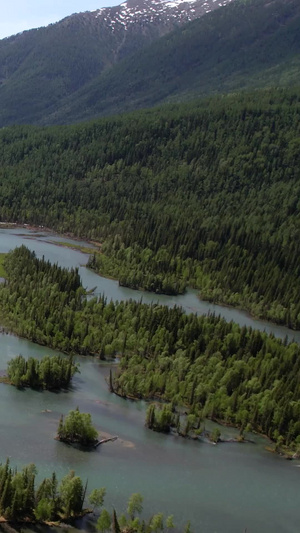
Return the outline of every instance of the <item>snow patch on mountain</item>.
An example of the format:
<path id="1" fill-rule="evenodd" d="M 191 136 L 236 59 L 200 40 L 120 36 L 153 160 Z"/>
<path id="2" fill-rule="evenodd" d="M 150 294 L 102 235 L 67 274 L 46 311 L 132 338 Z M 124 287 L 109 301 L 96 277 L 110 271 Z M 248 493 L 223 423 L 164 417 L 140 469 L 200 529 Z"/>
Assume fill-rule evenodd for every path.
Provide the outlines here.
<path id="1" fill-rule="evenodd" d="M 191 21 L 219 7 L 225 6 L 233 0 L 224 0 L 217 2 L 217 0 L 127 0 L 118 6 L 98 9 L 94 13 L 96 18 L 103 20 L 114 31 L 117 26 L 122 27 L 127 30 L 130 25 L 141 23 L 142 25 L 158 22 L 167 24 L 176 22 L 180 24 Z"/>

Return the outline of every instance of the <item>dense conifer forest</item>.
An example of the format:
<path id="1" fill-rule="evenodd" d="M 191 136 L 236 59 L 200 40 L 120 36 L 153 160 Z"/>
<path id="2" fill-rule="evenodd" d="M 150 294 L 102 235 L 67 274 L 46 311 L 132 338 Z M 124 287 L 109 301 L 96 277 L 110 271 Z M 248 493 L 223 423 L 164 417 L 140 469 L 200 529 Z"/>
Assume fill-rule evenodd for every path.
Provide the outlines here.
<path id="1" fill-rule="evenodd" d="M 258 331 L 227 322 L 219 317 L 207 316 L 185 315 L 180 308 L 169 308 L 155 304 L 147 305 L 131 301 L 117 303 L 107 302 L 105 298 L 89 298 L 85 295 L 76 271 L 68 271 L 36 258 L 34 253 L 23 246 L 8 254 L 5 263 L 9 281 L 0 287 L 1 319 L 14 331 L 29 339 L 70 353 L 95 354 L 101 358 L 117 356 L 121 357 L 119 368 L 109 387 L 121 396 L 151 399 L 155 398 L 171 402 L 173 410 L 184 405 L 193 417 L 192 425 L 201 417 L 210 417 L 244 428 L 250 424 L 256 430 L 264 433 L 276 441 L 285 443 L 297 450 L 300 443 L 300 387 L 299 383 L 300 361 L 300 347 L 295 343 L 288 344 Z"/>
<path id="2" fill-rule="evenodd" d="M 18 388 L 25 387 L 36 389 L 58 390 L 62 388 L 68 389 L 74 373 L 78 371 L 78 365 L 74 364 L 71 358 L 69 359 L 58 356 L 45 356 L 40 362 L 38 359 L 31 357 L 27 360 L 21 355 L 20 355 L 8 361 L 7 376 L 10 382 Z"/>
<path id="3" fill-rule="evenodd" d="M 118 279 L 121 286 L 174 295 L 195 287 L 203 299 L 246 309 L 254 315 L 300 330 L 300 121 L 300 87 L 285 89 L 271 89 L 219 96 L 70 126 L 42 128 L 31 126 L 4 127 L 0 131 L 0 221 L 41 226 L 89 240 L 95 245 L 87 266 L 98 273 Z M 291 456 L 300 457 L 300 346 L 214 316 L 186 315 L 181 308 L 132 301 L 114 302 L 104 296 L 94 297 L 83 288 L 77 269 L 67 270 L 40 258 L 23 246 L 0 258 L 0 269 L 6 280 L 0 284 L 0 319 L 5 328 L 29 340 L 62 351 L 66 355 L 26 360 L 20 355 L 8 363 L 7 380 L 17 387 L 53 390 L 68 388 L 77 368 L 73 361 L 73 354 L 90 355 L 111 362 L 117 356 L 118 366 L 109 374 L 109 391 L 124 398 L 149 400 L 145 425 L 150 429 L 198 439 L 205 418 L 239 428 L 241 437 L 250 430 L 265 434 L 276 443 L 275 451 L 287 447 Z M 0 466 L 0 519 L 34 522 L 70 520 L 83 515 L 87 486 L 72 470 L 59 483 L 54 473 L 36 488 L 37 469 L 33 463 L 19 471 L 7 462 Z M 146 522 L 140 518 L 143 500 L 140 494 L 132 494 L 125 514 L 103 508 L 96 525 L 98 532 L 145 533 L 173 530 L 173 518 L 157 513 Z M 77 409 L 59 420 L 57 439 L 87 446 L 99 445 L 90 415 Z M 288 64 L 285 74 L 292 83 L 294 55 L 288 53 L 298 31 L 295 0 L 283 11 L 291 20 L 292 33 L 285 29 Z M 103 507 L 105 488 L 93 490 L 88 500 L 95 509 Z M 256 66 L 257 46 L 253 48 L 253 83 L 259 75 Z M 276 36 L 268 42 L 277 59 Z M 217 444 L 220 432 L 217 427 L 210 437 Z M 220 39 L 215 53 L 227 52 Z M 245 65 L 239 46 L 236 59 Z M 198 31 L 196 22 L 188 31 Z M 204 43 L 211 33 L 208 25 Z M 227 68 L 223 61 L 225 86 Z M 184 533 L 192 532 L 188 522 Z M 274 22 L 281 27 L 281 16 Z M 265 49 L 261 46 L 262 64 Z M 248 3 L 255 7 L 257 0 Z"/>
<path id="4" fill-rule="evenodd" d="M 172 294 L 183 291 L 187 284 L 199 288 L 202 297 L 217 302 L 223 302 L 249 309 L 254 315 L 267 318 L 294 328 L 300 328 L 299 237 L 299 162 L 300 130 L 299 121 L 300 93 L 298 89 L 282 89 L 219 97 L 180 106 L 169 107 L 107 119 L 75 126 L 40 129 L 33 127 L 4 128 L 0 133 L 0 178 L 1 220 L 44 225 L 63 232 L 101 241 L 103 254 L 91 258 L 90 267 L 118 278 L 123 285 Z"/>

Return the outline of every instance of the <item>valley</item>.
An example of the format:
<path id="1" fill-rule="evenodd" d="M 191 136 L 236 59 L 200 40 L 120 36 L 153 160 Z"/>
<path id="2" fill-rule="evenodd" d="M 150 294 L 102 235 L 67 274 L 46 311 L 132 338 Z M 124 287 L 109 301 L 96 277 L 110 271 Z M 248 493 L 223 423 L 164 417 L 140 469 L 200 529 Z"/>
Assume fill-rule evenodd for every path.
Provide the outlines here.
<path id="1" fill-rule="evenodd" d="M 101 253 L 91 257 L 90 268 L 117 279 L 125 286 L 174 295 L 184 292 L 188 286 L 199 290 L 202 299 L 245 309 L 255 316 L 297 329 L 300 324 L 299 268 L 297 258 L 299 243 L 299 212 L 298 208 L 299 184 L 299 89 L 273 89 L 223 97 L 215 97 L 180 106 L 169 106 L 72 126 L 44 128 L 25 126 L 1 129 L 0 136 L 1 169 L 0 214 L 2 220 L 50 227 L 58 231 L 101 242 Z"/>
<path id="2" fill-rule="evenodd" d="M 0 521 L 29 533 L 48 533 L 60 525 L 69 532 L 155 533 L 172 530 L 176 533 L 296 533 L 299 524 L 300 410 L 300 130 L 300 9 L 298 0 L 128 0 L 119 5 L 76 13 L 48 26 L 26 31 L 0 40 L 0 416 Z M 95 514 L 84 507 L 92 490 L 92 504 L 100 503 Z M 106 490 L 106 508 L 99 510 Z M 27 521 L 25 525 L 12 523 L 17 518 Z"/>
<path id="3" fill-rule="evenodd" d="M 106 381 L 111 365 L 86 356 L 75 358 L 80 364 L 80 374 L 75 374 L 73 386 L 69 392 L 56 394 L 46 391 L 42 393 L 29 390 L 24 392 L 5 385 L 0 385 L 2 430 L 1 435 L 1 448 L 3 457 L 12 457 L 12 462 L 19 466 L 32 462 L 33 455 L 39 473 L 38 478 L 49 475 L 54 469 L 60 479 L 72 468 L 84 479 L 89 478 L 89 491 L 100 485 L 107 488 L 106 500 L 122 511 L 131 492 L 143 493 L 145 511 L 151 513 L 163 510 L 165 514 L 174 514 L 174 521 L 182 532 L 182 526 L 189 518 L 195 530 L 237 532 L 246 527 L 250 530 L 273 532 L 275 522 L 283 533 L 295 531 L 299 519 L 297 501 L 298 474 L 297 461 L 292 462 L 286 461 L 265 451 L 266 440 L 254 435 L 255 444 L 222 444 L 215 446 L 177 439 L 144 429 L 145 402 L 129 402 L 109 393 Z M 60 414 L 76 408 L 79 402 L 82 411 L 90 412 L 97 427 L 101 433 L 120 436 L 116 442 L 102 446 L 100 451 L 87 455 L 71 447 L 61 447 L 54 439 Z M 39 230 L 39 235 L 21 230 L 1 230 L 0 251 L 6 252 L 13 246 L 25 244 L 36 250 L 37 254 L 63 266 L 76 267 L 86 261 L 86 256 L 76 251 L 55 246 L 55 242 L 63 240 L 61 236 L 44 234 Z M 21 353 L 26 357 L 31 356 L 40 358 L 57 352 L 11 335 L 1 333 L 1 369 L 5 368 L 8 360 L 14 355 Z M 102 279 L 80 266 L 80 270 L 86 286 L 91 287 L 98 281 L 97 293 L 105 288 L 107 294 L 111 294 L 115 286 L 115 299 L 124 298 L 124 288 L 109 280 Z M 236 434 L 235 429 L 221 428 L 222 435 L 226 438 Z M 87 517 L 80 525 L 85 529 L 90 529 Z M 141 294 L 136 294 L 136 300 L 140 299 Z M 253 502 L 257 510 L 253 514 Z M 137 292 L 128 290 L 132 296 Z M 44 242 L 53 239 L 53 244 Z M 22 430 L 22 440 L 18 437 Z"/>

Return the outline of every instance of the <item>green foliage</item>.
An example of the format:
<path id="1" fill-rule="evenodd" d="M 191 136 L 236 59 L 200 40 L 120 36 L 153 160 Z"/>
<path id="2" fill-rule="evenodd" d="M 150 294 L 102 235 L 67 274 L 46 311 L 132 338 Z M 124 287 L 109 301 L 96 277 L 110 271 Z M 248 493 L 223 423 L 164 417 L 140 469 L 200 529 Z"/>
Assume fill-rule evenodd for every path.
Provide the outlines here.
<path id="1" fill-rule="evenodd" d="M 55 473 L 49 479 L 45 478 L 37 489 L 35 487 L 35 479 L 37 472 L 34 463 L 23 468 L 19 473 L 17 469 L 11 469 L 9 459 L 4 465 L 0 465 L 0 487 L 1 491 L 0 510 L 1 515 L 8 519 L 17 521 L 26 519 L 43 521 L 56 520 L 62 518 L 67 519 L 71 517 L 80 515 L 82 510 L 84 495 L 83 487 L 81 479 L 71 472 L 63 478 L 58 488 Z"/>
<path id="2" fill-rule="evenodd" d="M 298 421 L 300 402 L 300 391 L 297 377 L 299 370 L 299 347 L 295 342 L 287 345 L 281 341 L 260 332 L 233 324 L 227 324 L 224 320 L 214 317 L 197 317 L 181 315 L 173 324 L 174 328 L 161 321 L 156 333 L 156 340 L 161 335 L 161 343 L 152 346 L 153 351 L 147 350 L 147 358 L 143 354 L 124 357 L 121 362 L 121 368 L 114 381 L 114 390 L 122 394 L 147 398 L 159 397 L 171 402 L 175 406 L 185 405 L 191 409 L 191 414 L 187 416 L 184 430 L 181 429 L 179 415 L 174 414 L 171 407 L 165 406 L 158 409 L 153 405 L 149 406 L 146 417 L 146 426 L 159 431 L 168 431 L 172 425 L 183 435 L 189 434 L 191 430 L 196 434 L 202 416 L 206 416 L 239 426 L 243 430 L 248 431 L 252 428 L 267 434 L 276 440 L 278 432 L 283 436 L 285 443 L 295 446 L 299 435 L 300 427 Z M 172 350 L 170 340 L 171 330 L 178 337 Z M 169 343 L 167 352 L 165 346 L 167 338 Z M 169 320 L 173 319 L 169 310 Z M 159 314 L 161 320 L 163 315 Z"/>
<path id="3" fill-rule="evenodd" d="M 155 406 L 154 404 L 150 404 L 147 410 L 146 417 L 146 426 L 150 429 L 156 431 L 168 433 L 171 427 L 175 425 L 175 418 L 171 406 L 167 405 L 159 406 Z"/>
<path id="4" fill-rule="evenodd" d="M 0 278 L 5 278 L 7 274 L 6 273 L 5 269 L 3 265 L 5 258 L 7 254 L 3 253 L 1 253 L 0 256 Z"/>
<path id="5" fill-rule="evenodd" d="M 223 302 L 248 309 L 254 314 L 294 328 L 300 328 L 300 275 L 297 258 L 299 254 L 299 106 L 299 89 L 265 91 L 210 99 L 183 106 L 170 107 L 67 128 L 40 129 L 24 127 L 3 129 L 0 133 L 0 215 L 2 219 L 44 225 L 102 242 L 101 253 L 90 257 L 90 267 L 119 279 L 121 284 L 174 294 L 183 291 L 187 285 L 199 288 L 202 297 L 214 302 Z M 73 314 L 64 326 L 68 335 L 59 330 L 57 323 L 64 311 L 61 302 L 54 321 L 52 313 L 58 291 L 65 287 L 65 303 L 78 307 L 80 295 L 76 294 L 78 273 L 74 272 L 70 287 L 65 281 L 48 293 L 45 285 L 38 287 L 42 277 L 47 276 L 47 262 L 41 271 L 31 277 L 37 288 L 33 298 L 44 297 L 43 317 L 36 312 L 32 300 L 30 314 L 26 316 L 25 336 L 68 352 L 86 353 L 93 348 L 92 336 L 74 328 Z M 27 272 L 19 270 L 7 259 L 5 263 L 8 276 L 25 285 Z M 26 295 L 21 289 L 16 297 L 16 313 L 21 311 Z M 77 339 L 70 343 L 68 339 L 72 333 Z M 84 321 L 83 327 L 88 330 L 92 327 Z M 47 318 L 47 329 L 43 324 Z"/>
<path id="6" fill-rule="evenodd" d="M 163 515 L 162 513 L 158 513 L 152 517 L 150 524 L 151 531 L 155 533 L 158 533 L 164 529 Z"/>
<path id="7" fill-rule="evenodd" d="M 80 413 L 78 408 L 69 412 L 64 421 L 62 416 L 58 427 L 58 437 L 63 441 L 77 442 L 85 446 L 93 445 L 97 442 L 98 433 L 92 424 L 91 415 L 88 413 Z M 95 501 L 94 505 L 102 505 L 105 492 L 99 490 L 98 492 L 93 494 Z"/>
<path id="8" fill-rule="evenodd" d="M 59 356 L 46 356 L 40 361 L 32 357 L 27 360 L 22 356 L 20 355 L 8 362 L 7 374 L 11 383 L 17 387 L 43 388 L 49 390 L 57 390 L 63 388 L 68 388 L 74 373 L 78 371 L 78 365 L 75 365 L 72 358 L 66 358 Z"/>
<path id="9" fill-rule="evenodd" d="M 37 520 L 42 522 L 67 520 L 71 518 L 82 516 L 85 494 L 85 490 L 81 478 L 75 475 L 74 471 L 70 471 L 61 481 L 58 486 L 55 472 L 51 478 L 45 478 L 36 491 L 35 486 L 35 478 L 37 471 L 34 464 L 28 465 L 20 471 L 11 468 L 8 458 L 6 464 L 0 466 L 0 489 L 1 493 L 0 504 L 0 514 L 6 518 L 16 522 L 20 520 L 29 522 Z M 104 508 L 101 512 L 96 525 L 97 531 L 104 532 L 110 530 L 114 533 L 144 533 L 152 531 L 164 531 L 163 514 L 159 513 L 151 518 L 147 525 L 134 515 L 142 513 L 143 508 L 142 504 L 143 499 L 139 492 L 131 495 L 128 504 L 129 517 L 122 515 L 119 519 L 114 508 L 111 514 Z M 90 502 L 95 506 L 101 501 L 102 506 L 105 493 L 105 488 L 93 490 L 89 497 Z M 174 528 L 172 516 L 166 520 L 167 530 Z"/>
<path id="10" fill-rule="evenodd" d="M 212 442 L 217 443 L 220 439 L 221 433 L 219 429 L 220 428 L 214 428 L 214 429 L 211 434 L 211 435 L 210 439 L 211 437 Z"/>
<path id="11" fill-rule="evenodd" d="M 99 532 L 104 533 L 110 529 L 111 523 L 111 517 L 108 511 L 104 508 L 101 512 L 101 513 L 97 521 L 96 527 Z"/>
<path id="12" fill-rule="evenodd" d="M 70 471 L 62 480 L 59 486 L 60 501 L 63 512 L 66 517 L 74 516 L 78 515 L 82 512 L 84 496 L 84 491 L 83 484 L 81 478 L 75 475 L 74 471 Z"/>
<path id="13" fill-rule="evenodd" d="M 132 494 L 128 502 L 128 506 L 127 510 L 128 516 L 123 514 L 118 519 L 115 509 L 113 509 L 112 517 L 109 517 L 111 521 L 113 533 L 157 533 L 167 531 L 169 531 L 174 528 L 173 516 L 167 517 L 165 525 L 164 521 L 164 517 L 163 513 L 159 513 L 152 515 L 148 521 L 141 520 L 137 515 L 142 513 L 143 509 L 143 499 L 140 493 Z M 107 514 L 105 512 L 103 527 L 108 527 L 109 522 Z"/>
<path id="14" fill-rule="evenodd" d="M 281 434 L 285 444 L 296 445 L 300 436 L 299 414 L 300 406 L 300 387 L 297 376 L 300 371 L 300 347 L 295 343 L 287 343 L 261 332 L 229 323 L 219 317 L 186 315 L 177 306 L 171 309 L 157 304 L 147 305 L 132 301 L 116 303 L 106 301 L 103 297 L 86 299 L 76 274 L 38 260 L 25 248 L 19 248 L 7 256 L 9 282 L 0 287 L 0 304 L 3 314 L 17 333 L 21 331 L 23 335 L 56 346 L 77 350 L 81 353 L 122 353 L 120 365 L 112 381 L 114 390 L 122 396 L 151 399 L 162 399 L 173 404 L 147 413 L 148 423 L 167 432 L 171 425 L 181 428 L 173 409 L 178 406 L 184 406 L 190 410 L 184 431 L 197 430 L 202 416 L 220 419 L 243 428 L 251 427 L 276 439 Z M 76 440 L 83 431 L 83 441 L 91 441 L 97 437 L 88 414 L 81 415 L 76 409 L 65 423 L 60 422 L 59 433 L 64 437 L 66 429 Z M 65 286 L 71 286 L 76 283 L 76 289 L 66 293 Z"/>
<path id="15" fill-rule="evenodd" d="M 133 493 L 130 498 L 128 502 L 128 504 L 127 511 L 132 521 L 133 520 L 134 520 L 136 514 L 141 514 L 141 513 L 143 509 L 143 498 L 141 494 L 139 493 Z"/>
<path id="16" fill-rule="evenodd" d="M 191 525 L 190 521 L 188 521 L 185 528 L 184 533 L 192 533 L 191 526 Z"/>
<path id="17" fill-rule="evenodd" d="M 150 248 L 143 249 L 136 244 L 131 247 L 125 248 L 124 244 L 120 240 L 115 238 L 113 241 L 107 240 L 101 248 L 101 253 L 95 253 L 90 256 L 87 266 L 102 275 L 119 279 L 119 284 L 133 289 L 143 289 L 151 292 L 167 294 L 171 295 L 183 293 L 189 280 L 187 276 L 188 270 L 184 272 L 185 264 L 177 258 L 173 259 L 172 254 L 167 248 L 163 247 L 155 254 Z M 116 249 L 116 241 L 120 243 Z"/>
<path id="18" fill-rule="evenodd" d="M 35 510 L 35 516 L 38 521 L 48 521 L 52 519 L 53 513 L 52 506 L 52 502 L 46 499 L 41 499 L 38 503 Z"/>
<path id="19" fill-rule="evenodd" d="M 174 518 L 173 515 L 171 515 L 166 518 L 166 526 L 168 530 L 169 532 L 170 530 L 175 528 L 174 522 Z"/>
<path id="20" fill-rule="evenodd" d="M 106 495 L 106 490 L 105 488 L 102 488 L 98 489 L 93 489 L 89 496 L 89 501 L 93 507 L 93 509 L 95 509 L 99 507 L 102 507 L 104 501 L 105 493 Z"/>
<path id="21" fill-rule="evenodd" d="M 112 533 L 121 533 L 121 531 L 117 516 L 115 509 L 113 509 L 112 522 Z"/>

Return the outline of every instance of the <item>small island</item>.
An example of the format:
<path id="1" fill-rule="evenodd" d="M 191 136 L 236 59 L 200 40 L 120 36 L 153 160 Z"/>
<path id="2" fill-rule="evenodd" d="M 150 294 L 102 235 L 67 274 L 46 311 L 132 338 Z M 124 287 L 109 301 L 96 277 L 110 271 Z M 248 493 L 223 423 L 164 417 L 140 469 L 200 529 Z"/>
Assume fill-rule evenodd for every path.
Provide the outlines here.
<path id="1" fill-rule="evenodd" d="M 246 427 L 241 427 L 238 436 L 230 438 L 222 438 L 220 429 L 217 427 L 209 431 L 205 428 L 205 424 L 201 423 L 206 421 L 200 415 L 196 416 L 193 412 L 188 414 L 185 410 L 176 409 L 172 404 L 160 404 L 151 403 L 148 407 L 146 414 L 145 426 L 150 429 L 157 432 L 167 433 L 189 439 L 196 440 L 203 442 L 210 442 L 214 444 L 225 442 L 227 443 L 232 442 L 237 443 L 254 442 L 244 436 L 252 430 L 251 425 L 248 423 Z M 220 421 L 214 420 L 215 422 L 220 423 Z"/>
<path id="2" fill-rule="evenodd" d="M 97 447 L 102 442 L 98 440 L 98 432 L 92 424 L 91 415 L 88 413 L 80 413 L 78 406 L 75 410 L 70 411 L 66 417 L 61 416 L 58 427 L 56 439 L 69 444 L 78 444 L 81 446 L 89 448 Z"/>
<path id="3" fill-rule="evenodd" d="M 26 360 L 21 354 L 8 362 L 7 373 L 7 377 L 1 379 L 19 388 L 25 388 L 53 390 L 67 389 L 74 374 L 79 371 L 78 366 L 73 361 L 73 357 L 51 356 L 46 356 L 41 360 L 31 357 Z"/>

